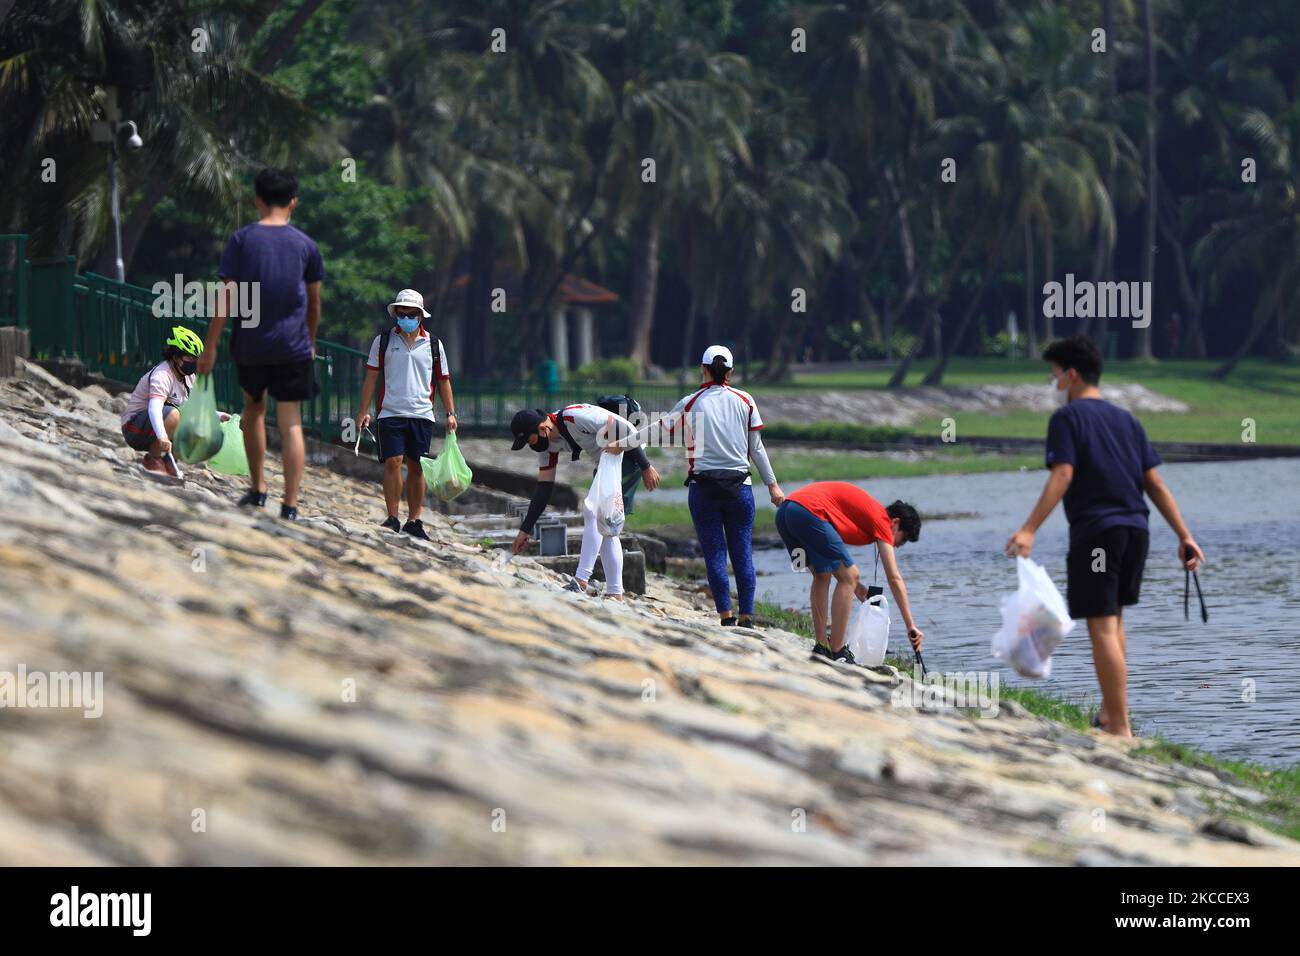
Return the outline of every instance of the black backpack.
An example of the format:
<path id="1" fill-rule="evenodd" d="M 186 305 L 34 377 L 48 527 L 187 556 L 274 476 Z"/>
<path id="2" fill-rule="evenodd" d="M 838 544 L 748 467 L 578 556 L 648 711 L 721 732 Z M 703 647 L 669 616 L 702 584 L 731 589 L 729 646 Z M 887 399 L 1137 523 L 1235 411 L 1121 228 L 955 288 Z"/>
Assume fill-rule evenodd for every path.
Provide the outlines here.
<path id="1" fill-rule="evenodd" d="M 380 333 L 380 339 L 378 359 L 379 376 L 382 390 L 382 381 L 385 374 L 386 356 L 395 326 L 390 325 Z M 440 339 L 430 335 L 430 344 L 435 371 L 435 379 L 437 365 L 442 348 Z"/>

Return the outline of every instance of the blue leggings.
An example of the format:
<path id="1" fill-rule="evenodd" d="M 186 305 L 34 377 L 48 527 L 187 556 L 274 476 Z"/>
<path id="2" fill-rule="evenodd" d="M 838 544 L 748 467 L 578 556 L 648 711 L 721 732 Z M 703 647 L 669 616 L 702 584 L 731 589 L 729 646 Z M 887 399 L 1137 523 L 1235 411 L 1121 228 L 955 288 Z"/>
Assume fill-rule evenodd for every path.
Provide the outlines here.
<path id="1" fill-rule="evenodd" d="M 720 613 L 731 610 L 730 585 L 727 570 L 728 552 L 736 576 L 741 616 L 753 615 L 756 586 L 756 577 L 752 557 L 752 534 L 755 512 L 755 506 L 751 485 L 742 485 L 738 498 L 721 500 L 712 498 L 696 483 L 689 486 L 689 508 L 705 558 L 709 583 L 715 600 L 715 606 Z"/>

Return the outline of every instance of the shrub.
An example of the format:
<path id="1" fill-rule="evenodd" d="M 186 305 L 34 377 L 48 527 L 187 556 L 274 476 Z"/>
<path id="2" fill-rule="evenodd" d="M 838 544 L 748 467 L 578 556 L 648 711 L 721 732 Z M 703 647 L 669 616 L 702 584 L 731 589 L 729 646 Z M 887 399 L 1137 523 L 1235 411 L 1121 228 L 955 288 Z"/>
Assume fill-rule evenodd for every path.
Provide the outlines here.
<path id="1" fill-rule="evenodd" d="M 620 384 L 634 382 L 640 379 L 640 371 L 635 361 L 625 357 L 598 359 L 569 373 L 568 380 L 572 382 L 592 382 L 606 384 L 616 383 Z"/>

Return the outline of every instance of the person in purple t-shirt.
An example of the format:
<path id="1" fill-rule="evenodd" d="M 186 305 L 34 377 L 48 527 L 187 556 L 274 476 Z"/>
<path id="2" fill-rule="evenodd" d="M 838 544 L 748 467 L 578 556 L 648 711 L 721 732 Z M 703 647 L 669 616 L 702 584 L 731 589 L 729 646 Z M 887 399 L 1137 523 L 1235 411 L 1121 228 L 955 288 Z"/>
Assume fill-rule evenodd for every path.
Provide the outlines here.
<path id="1" fill-rule="evenodd" d="M 198 363 L 199 374 L 208 374 L 213 367 L 227 316 L 235 319 L 231 329 L 231 351 L 245 402 L 241 422 L 252 487 L 238 505 L 264 508 L 268 494 L 263 468 L 266 448 L 265 418 L 267 393 L 277 402 L 277 424 L 281 435 L 285 490 L 280 517 L 290 520 L 297 519 L 297 500 L 305 463 L 305 445 L 302 428 L 301 402 L 313 398 L 317 391 L 314 373 L 315 340 L 321 314 L 320 288 L 324 272 L 318 244 L 288 222 L 297 204 L 298 181 L 288 170 L 263 169 L 255 179 L 256 206 L 261 219 L 238 230 L 229 238 L 221 258 L 219 275 L 225 284 Z"/>
<path id="2" fill-rule="evenodd" d="M 1062 498 L 1070 528 L 1067 562 L 1067 601 L 1071 617 L 1086 620 L 1103 702 L 1093 725 L 1120 737 L 1132 737 L 1127 706 L 1126 640 L 1123 624 L 1123 606 L 1137 604 L 1148 548 L 1148 510 L 1143 495 L 1148 496 L 1178 536 L 1178 558 L 1185 569 L 1195 571 L 1205 558 L 1185 524 L 1173 496 L 1156 469 L 1162 463 L 1134 415 L 1103 400 L 1098 386 L 1102 369 L 1101 354 L 1094 342 L 1083 335 L 1052 343 L 1042 355 L 1050 364 L 1055 391 L 1066 393 L 1067 404 L 1052 415 L 1048 428 L 1045 461 L 1051 473 L 1038 501 L 1023 526 L 1006 543 L 1007 556 L 1030 555 L 1036 531 Z"/>

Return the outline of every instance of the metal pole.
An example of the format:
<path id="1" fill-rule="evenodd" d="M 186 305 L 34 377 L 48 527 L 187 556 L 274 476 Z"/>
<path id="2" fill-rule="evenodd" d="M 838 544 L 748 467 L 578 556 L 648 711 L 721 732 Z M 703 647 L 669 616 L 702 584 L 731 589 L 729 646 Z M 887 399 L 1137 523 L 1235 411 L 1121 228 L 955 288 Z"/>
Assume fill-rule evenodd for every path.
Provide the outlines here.
<path id="1" fill-rule="evenodd" d="M 115 261 L 116 279 L 120 282 L 125 282 L 122 253 L 119 202 L 119 195 L 116 172 L 118 123 L 114 122 L 113 127 L 113 140 L 110 146 L 110 155 L 109 172 L 111 195 L 111 213 L 113 224 L 115 251 Z"/>

